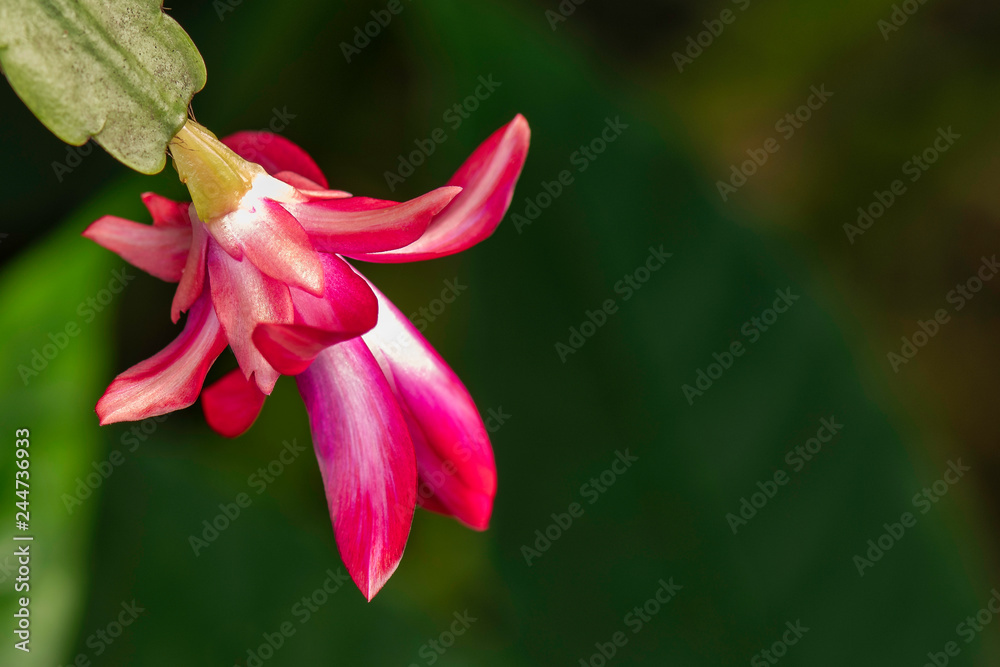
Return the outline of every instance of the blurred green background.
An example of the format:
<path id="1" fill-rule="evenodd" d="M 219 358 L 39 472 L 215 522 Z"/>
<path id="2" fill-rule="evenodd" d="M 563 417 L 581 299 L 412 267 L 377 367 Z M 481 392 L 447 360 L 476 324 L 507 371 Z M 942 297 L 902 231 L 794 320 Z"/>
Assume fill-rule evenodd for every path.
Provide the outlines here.
<path id="1" fill-rule="evenodd" d="M 424 332 L 468 385 L 481 410 L 507 415 L 493 434 L 500 486 L 490 531 L 476 534 L 440 516 L 418 511 L 402 565 L 371 604 L 349 583 L 306 614 L 301 603 L 341 568 L 312 451 L 291 464 L 197 557 L 189 542 L 291 441 L 310 443 L 305 412 L 292 381 L 284 377 L 251 432 L 231 442 L 210 433 L 197 406 L 160 422 L 99 428 L 92 407 L 114 375 L 158 350 L 177 334 L 168 317 L 171 286 L 141 273 L 101 311 L 79 306 L 98 296 L 124 262 L 78 235 L 102 213 L 146 220 L 138 195 L 147 190 L 184 197 L 171 166 L 155 178 L 133 175 L 97 148 L 83 156 L 57 141 L 3 86 L 0 314 L 0 413 L 7 453 L 0 457 L 0 488 L 7 504 L 0 539 L 13 545 L 13 429 L 32 433 L 32 654 L 13 651 L 13 547 L 0 549 L 3 665 L 432 665 L 495 667 L 542 665 L 853 665 L 1000 665 L 1000 621 L 987 606 L 1000 579 L 995 534 L 1000 520 L 993 341 L 1000 324 L 1000 282 L 989 282 L 959 311 L 947 296 L 999 250 L 998 9 L 986 0 L 894 5 L 889 2 L 585 2 L 557 22 L 558 2 L 403 0 L 403 10 L 347 63 L 341 48 L 387 3 L 218 0 L 170 6 L 207 60 L 208 86 L 192 103 L 197 120 L 218 133 L 265 128 L 278 113 L 288 121 L 283 133 L 315 156 L 334 187 L 381 198 L 409 198 L 443 183 L 481 140 L 520 111 L 533 126 L 532 148 L 510 211 L 519 214 L 566 168 L 575 179 L 529 226 L 506 220 L 488 242 L 457 256 L 426 263 L 361 267 L 407 313 L 426 305 L 455 277 L 469 288 Z M 449 138 L 393 193 L 383 174 L 439 126 Z M 619 309 L 563 364 L 555 347 L 609 298 Z M 853 244 L 843 230 L 897 178 L 907 189 Z M 724 202 L 716 185 L 771 137 L 781 146 Z M 887 358 L 943 307 L 951 317 L 909 362 L 894 370 Z M 659 245 L 674 256 L 627 300 L 614 287 Z M 71 321 L 81 332 L 27 383 L 17 370 Z M 903 169 L 948 127 L 961 137 L 914 183 Z M 490 75 L 501 85 L 457 128 L 442 117 Z M 689 402 L 684 390 L 735 342 L 745 349 L 706 391 Z M 787 137 L 775 124 L 807 102 L 814 85 L 833 94 Z M 71 512 L 63 499 L 112 457 L 123 462 Z M 844 428 L 803 466 L 792 456 L 831 417 Z M 599 137 L 609 117 L 629 126 L 592 162 L 576 152 Z M 801 298 L 764 331 L 753 324 L 786 288 Z M 939 482 L 933 504 L 916 498 L 958 461 L 970 469 L 954 485 Z M 763 487 L 774 495 L 742 526 L 733 515 Z M 258 664 L 253 656 L 286 621 L 296 632 Z M 134 600 L 137 618 L 109 643 L 100 637 Z M 880 539 L 890 548 L 859 575 L 857 562 Z M 566 530 L 549 527 L 573 502 L 584 510 Z M 646 604 L 670 580 L 682 587 L 666 605 Z M 557 538 L 537 557 L 525 559 L 529 548 L 546 529 Z M 625 450 L 638 459 L 621 476 L 605 473 Z M 905 511 L 916 518 L 897 540 L 885 532 Z M 448 636 L 456 614 L 476 619 L 457 637 Z M 234 363 L 227 352 L 211 377 Z"/>

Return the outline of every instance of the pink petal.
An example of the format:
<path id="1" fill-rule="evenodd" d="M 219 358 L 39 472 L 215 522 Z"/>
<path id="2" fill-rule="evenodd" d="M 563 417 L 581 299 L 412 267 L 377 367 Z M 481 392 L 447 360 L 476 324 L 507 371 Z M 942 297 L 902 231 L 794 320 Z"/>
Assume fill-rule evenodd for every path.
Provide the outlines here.
<path id="1" fill-rule="evenodd" d="M 220 141 L 246 160 L 259 164 L 270 174 L 286 171 L 294 172 L 326 188 L 328 184 L 322 172 L 310 156 L 300 147 L 282 136 L 267 132 L 241 131 L 228 136 Z"/>
<path id="2" fill-rule="evenodd" d="M 258 388 L 255 382 L 247 380 L 238 368 L 202 391 L 201 400 L 206 420 L 210 427 L 224 437 L 234 438 L 246 432 L 258 417 L 266 397 Z"/>
<path id="3" fill-rule="evenodd" d="M 151 192 L 146 192 L 141 195 L 144 204 L 150 213 L 156 226 L 188 228 L 191 223 L 188 213 L 190 203 L 177 202 Z"/>
<path id="4" fill-rule="evenodd" d="M 294 324 L 259 324 L 253 334 L 253 342 L 271 365 L 282 374 L 295 375 L 305 370 L 322 350 L 332 345 L 355 337 L 371 329 L 376 323 L 378 312 L 377 300 L 367 283 L 342 258 L 324 253 L 322 257 L 326 297 L 319 298 L 297 289 L 291 290 L 296 316 Z"/>
<path id="5" fill-rule="evenodd" d="M 112 216 L 104 216 L 93 223 L 83 232 L 83 236 L 118 254 L 128 262 L 158 278 L 170 282 L 176 282 L 180 279 L 191 242 L 191 227 L 183 228 L 142 224 Z"/>
<path id="6" fill-rule="evenodd" d="M 259 323 L 291 323 L 293 319 L 292 301 L 287 285 L 265 275 L 246 258 L 241 261 L 234 260 L 213 241 L 208 246 L 208 266 L 211 297 L 224 331 L 245 377 L 249 379 L 252 372 L 260 390 L 269 396 L 280 374 L 265 359 L 252 341 L 253 330 Z"/>
<path id="7" fill-rule="evenodd" d="M 284 207 L 302 224 L 318 250 L 343 254 L 372 252 L 402 247 L 417 239 L 424 233 L 434 216 L 448 205 L 462 189 L 455 187 L 443 187 L 404 203 L 358 197 L 338 199 L 315 199 L 305 202 L 283 203 Z"/>
<path id="8" fill-rule="evenodd" d="M 226 340 L 207 294 L 193 305 L 181 335 L 160 352 L 117 376 L 97 404 L 96 409 L 101 425 L 123 421 L 136 421 L 188 407 L 196 401 L 209 368 L 226 346 Z"/>
<path id="9" fill-rule="evenodd" d="M 351 197 L 351 194 L 343 191 L 326 189 L 321 185 L 312 181 L 311 180 L 292 171 L 281 171 L 273 174 L 274 177 L 294 187 L 310 198 L 342 198 Z"/>
<path id="10" fill-rule="evenodd" d="M 429 509 L 453 516 L 473 528 L 483 530 L 488 525 L 496 489 L 496 467 L 487 431 L 471 396 L 457 376 L 403 314 L 376 288 L 372 287 L 380 303 L 377 326 L 362 337 L 374 353 L 406 415 L 414 445 L 421 484 L 418 490 L 418 503 Z"/>
<path id="11" fill-rule="evenodd" d="M 322 296 L 323 278 L 319 256 L 305 231 L 296 219 L 277 203 L 262 197 L 254 202 L 252 208 L 240 208 L 211 222 L 207 227 L 213 237 L 233 259 L 241 260 L 244 254 L 256 267 L 269 276 L 284 283 L 306 290 L 318 296 Z"/>
<path id="12" fill-rule="evenodd" d="M 358 338 L 326 349 L 297 380 L 308 411 L 315 449 L 323 479 L 335 535 L 343 561 L 352 578 L 369 601 L 380 590 L 399 564 L 410 529 L 415 501 L 416 474 L 413 449 L 403 416 L 380 368 L 366 345 Z"/>
<path id="13" fill-rule="evenodd" d="M 203 223 L 198 219 L 192 208 L 190 226 L 192 233 L 192 241 L 180 281 L 174 295 L 171 307 L 171 317 L 174 324 L 178 321 L 181 313 L 187 311 L 204 290 L 204 279 L 206 267 L 208 233 Z"/>
<path id="14" fill-rule="evenodd" d="M 530 128 L 523 116 L 519 115 L 481 144 L 450 180 L 447 185 L 463 187 L 462 193 L 452 201 L 450 205 L 434 218 L 424 235 L 406 247 L 388 252 L 360 255 L 355 252 L 344 253 L 365 261 L 390 263 L 416 261 L 436 258 L 460 252 L 488 238 L 500 223 L 510 204 L 514 189 L 527 155 L 530 139 Z"/>

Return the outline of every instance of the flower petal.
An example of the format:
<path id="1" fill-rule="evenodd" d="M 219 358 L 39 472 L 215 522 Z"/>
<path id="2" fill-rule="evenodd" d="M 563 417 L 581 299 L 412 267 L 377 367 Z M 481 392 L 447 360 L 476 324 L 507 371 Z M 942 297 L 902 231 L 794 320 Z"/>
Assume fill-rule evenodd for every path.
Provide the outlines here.
<path id="1" fill-rule="evenodd" d="M 325 280 L 325 297 L 315 297 L 301 290 L 291 290 L 296 315 L 294 324 L 259 324 L 253 334 L 253 342 L 272 366 L 282 374 L 295 375 L 305 370 L 322 350 L 329 346 L 355 337 L 371 329 L 377 322 L 378 304 L 375 296 L 365 280 L 358 275 L 344 260 L 334 255 L 321 255 Z"/>
<path id="2" fill-rule="evenodd" d="M 524 117 L 519 115 L 481 144 L 449 181 L 448 185 L 463 187 L 462 193 L 453 200 L 449 206 L 436 216 L 422 237 L 405 247 L 388 252 L 361 255 L 344 251 L 350 256 L 364 261 L 389 263 L 419 261 L 450 255 L 464 250 L 489 237 L 500 223 L 510 204 L 514 189 L 527 155 L 530 139 L 530 129 Z"/>
<path id="3" fill-rule="evenodd" d="M 246 258 L 240 261 L 233 260 L 214 240 L 208 243 L 208 266 L 211 297 L 224 331 L 245 377 L 249 379 L 252 373 L 260 390 L 269 396 L 280 374 L 265 359 L 252 342 L 253 329 L 260 323 L 291 323 L 293 319 L 292 301 L 287 285 L 265 275 Z"/>
<path id="4" fill-rule="evenodd" d="M 245 256 L 262 272 L 277 280 L 321 296 L 323 288 L 323 276 L 319 256 L 305 231 L 297 220 L 276 202 L 266 198 L 255 200 L 250 208 L 240 208 L 211 222 L 207 227 L 213 237 L 233 259 L 240 260 Z"/>
<path id="5" fill-rule="evenodd" d="M 141 194 L 142 201 L 152 216 L 154 226 L 189 228 L 191 223 L 188 213 L 190 203 L 177 202 L 151 192 Z"/>
<path id="6" fill-rule="evenodd" d="M 248 430 L 259 415 L 266 397 L 258 388 L 255 382 L 247 380 L 238 368 L 202 391 L 201 400 L 206 420 L 210 427 L 224 437 L 235 438 Z"/>
<path id="7" fill-rule="evenodd" d="M 317 457 L 322 475 L 335 535 L 342 559 L 353 580 L 370 601 L 399 565 L 410 529 L 415 501 L 416 474 L 413 449 L 403 416 L 380 368 L 366 345 L 359 338 L 325 349 L 307 370 L 296 378 L 306 404 Z"/>
<path id="8" fill-rule="evenodd" d="M 300 147 L 282 136 L 268 132 L 241 131 L 228 136 L 220 141 L 246 160 L 260 164 L 268 173 L 273 174 L 284 171 L 291 171 L 319 184 L 324 188 L 328 187 L 327 180 L 313 159 Z"/>
<path id="9" fill-rule="evenodd" d="M 318 250 L 342 254 L 374 252 L 402 247 L 419 238 L 424 233 L 434 216 L 447 206 L 462 190 L 456 187 L 443 187 L 404 203 L 358 197 L 335 199 L 314 199 L 304 202 L 283 203 L 284 207 L 302 224 Z"/>
<path id="10" fill-rule="evenodd" d="M 275 178 L 283 182 L 296 188 L 309 198 L 344 198 L 353 196 L 350 193 L 337 190 L 329 190 L 305 177 L 290 171 L 282 171 L 272 174 Z"/>
<path id="11" fill-rule="evenodd" d="M 484 530 L 488 525 L 496 489 L 496 467 L 487 431 L 471 396 L 458 377 L 410 322 L 378 289 L 373 287 L 380 306 L 376 328 L 362 336 L 381 366 L 406 415 L 415 449 L 420 480 L 418 503 L 429 509 L 453 516 L 474 529 Z"/>
<path id="12" fill-rule="evenodd" d="M 181 313 L 187 311 L 204 290 L 204 278 L 206 269 L 208 233 L 204 225 L 198 218 L 191 205 L 188 205 L 192 208 L 190 225 L 192 236 L 191 244 L 179 283 L 174 295 L 171 307 L 171 317 L 174 324 L 178 321 Z"/>
<path id="13" fill-rule="evenodd" d="M 118 254 L 128 262 L 154 276 L 168 282 L 177 282 L 181 277 L 185 262 L 191 243 L 191 227 L 184 228 L 148 225 L 134 222 L 113 216 L 104 216 L 91 224 L 83 233 L 83 236 Z"/>
<path id="14" fill-rule="evenodd" d="M 160 352 L 116 377 L 97 404 L 96 409 L 101 425 L 123 421 L 135 421 L 185 408 L 194 403 L 197 399 L 210 366 L 226 347 L 226 340 L 210 301 L 206 294 L 193 305 L 181 335 Z"/>

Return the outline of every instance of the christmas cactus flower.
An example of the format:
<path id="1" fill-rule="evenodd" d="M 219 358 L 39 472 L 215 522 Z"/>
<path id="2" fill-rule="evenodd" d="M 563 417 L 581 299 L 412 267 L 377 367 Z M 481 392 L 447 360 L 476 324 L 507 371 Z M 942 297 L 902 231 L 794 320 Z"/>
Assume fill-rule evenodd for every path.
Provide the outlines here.
<path id="1" fill-rule="evenodd" d="M 530 129 L 520 114 L 481 144 L 445 186 L 405 203 L 358 197 L 329 188 L 323 173 L 301 147 L 271 133 L 240 132 L 220 141 L 205 128 L 189 120 L 169 148 L 179 175 L 190 191 L 192 204 L 181 204 L 148 192 L 142 198 L 153 219 L 152 226 L 106 215 L 92 224 L 83 234 L 156 277 L 178 283 L 170 312 L 174 323 L 187 313 L 182 333 L 165 349 L 116 377 L 96 405 L 101 424 L 144 419 L 190 406 L 200 397 L 208 425 L 224 436 L 235 437 L 250 428 L 280 374 L 294 375 L 306 406 L 338 547 L 349 573 L 370 601 L 399 564 L 417 504 L 482 530 L 488 523 L 497 484 L 490 441 L 473 400 L 457 376 L 401 312 L 344 259 L 392 263 L 433 259 L 462 251 L 490 236 L 507 210 L 528 149 Z M 228 345 L 240 367 L 203 390 L 207 370 Z"/>

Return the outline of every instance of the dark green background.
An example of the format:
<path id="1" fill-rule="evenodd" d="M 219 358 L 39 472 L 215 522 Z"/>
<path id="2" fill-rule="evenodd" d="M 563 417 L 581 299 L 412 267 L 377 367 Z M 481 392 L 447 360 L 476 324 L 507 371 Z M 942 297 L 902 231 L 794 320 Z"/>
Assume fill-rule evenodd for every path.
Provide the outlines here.
<path id="1" fill-rule="evenodd" d="M 247 651 L 288 620 L 297 631 L 266 665 L 427 665 L 419 650 L 466 610 L 477 619 L 436 664 L 460 666 L 577 665 L 621 629 L 629 638 L 609 665 L 746 665 L 798 619 L 810 630 L 780 665 L 923 665 L 927 654 L 958 640 L 960 665 L 991 665 L 1000 659 L 996 619 L 966 645 L 955 626 L 985 605 L 997 583 L 996 335 L 1000 321 L 999 284 L 990 283 L 896 374 L 885 358 L 998 249 L 997 7 L 989 2 L 929 2 L 885 41 L 876 23 L 893 12 L 887 2 L 752 3 L 682 74 L 671 56 L 732 2 L 586 2 L 553 31 L 543 13 L 558 3 L 404 0 L 405 9 L 348 65 L 339 47 L 385 3 L 287 1 L 237 4 L 223 14 L 210 3 L 177 3 L 170 10 L 198 44 L 208 65 L 208 86 L 193 101 L 197 120 L 219 134 L 266 127 L 277 107 L 295 115 L 283 133 L 312 153 L 335 187 L 375 197 L 409 198 L 443 183 L 477 144 L 520 111 L 532 124 L 532 147 L 511 210 L 518 214 L 613 117 L 629 127 L 534 223 L 517 231 L 509 217 L 490 240 L 461 255 L 426 263 L 361 267 L 406 313 L 428 304 L 451 278 L 469 287 L 425 333 L 465 381 L 482 411 L 501 408 L 511 418 L 492 435 L 500 482 L 491 529 L 480 535 L 439 516 L 418 511 L 401 567 L 372 604 L 346 585 L 303 625 L 290 610 L 340 566 L 313 453 L 301 456 L 198 558 L 187 541 L 292 439 L 309 444 L 307 417 L 292 381 L 283 378 L 250 434 L 229 442 L 208 431 L 198 407 L 170 416 L 132 453 L 122 441 L 128 425 L 99 428 L 92 407 L 114 375 L 158 350 L 177 333 L 168 320 L 171 287 L 143 274 L 90 323 L 82 323 L 76 305 L 99 292 L 123 262 L 78 235 L 88 223 L 106 212 L 145 221 L 138 195 L 147 189 L 182 198 L 172 167 L 155 177 L 135 176 L 96 149 L 59 182 L 51 166 L 67 154 L 6 88 L 2 92 L 4 274 L 0 278 L 0 412 L 9 453 L 15 427 L 32 430 L 34 652 L 16 656 L 4 628 L 3 664 L 67 664 L 82 652 L 96 665 L 245 665 Z M 841 227 L 901 174 L 902 164 L 950 125 L 962 138 L 853 245 Z M 726 203 L 715 185 L 821 83 L 835 95 Z M 382 174 L 443 122 L 441 114 L 491 74 L 503 85 L 393 194 Z M 734 537 L 724 517 L 785 465 L 785 452 L 807 440 L 830 415 L 845 428 Z M 723 350 L 787 287 L 802 298 L 691 407 L 680 390 Z M 973 469 L 861 578 L 852 561 L 958 458 Z M 125 463 L 72 515 L 60 499 L 115 449 L 125 451 Z M 71 320 L 83 330 L 26 388 L 16 369 Z M 620 310 L 564 364 L 554 347 L 609 297 Z M 585 513 L 529 567 L 520 550 L 575 501 Z M 636 635 L 622 619 L 670 577 L 684 589 Z M 101 657 L 86 642 L 133 598 L 146 610 Z M 613 287 L 661 244 L 674 256 L 627 302 Z M 626 449 L 639 460 L 591 505 L 580 489 Z M 0 489 L 12 508 L 13 453 L 0 456 Z M 0 572 L 3 609 L 13 608 L 10 579 Z M 211 377 L 235 363 L 227 352 Z"/>

